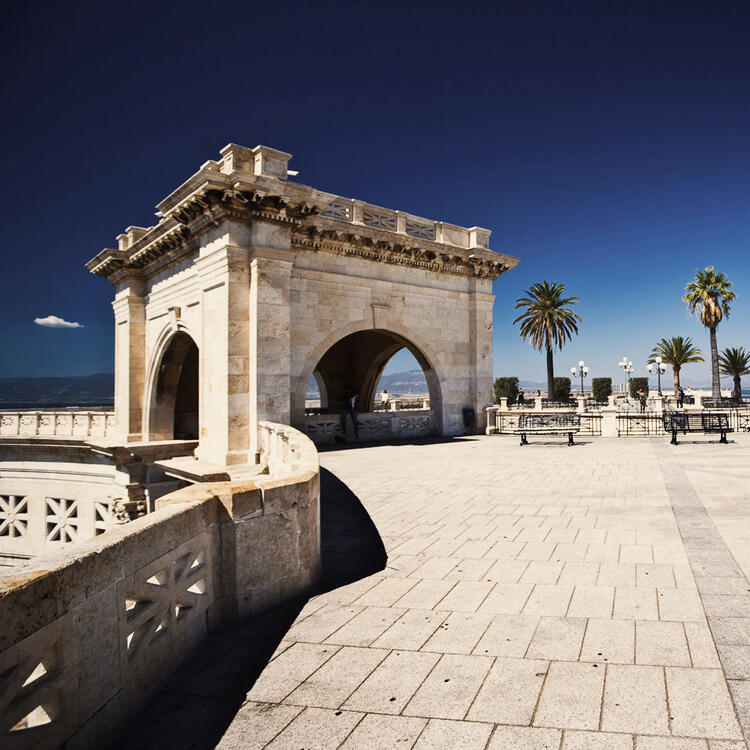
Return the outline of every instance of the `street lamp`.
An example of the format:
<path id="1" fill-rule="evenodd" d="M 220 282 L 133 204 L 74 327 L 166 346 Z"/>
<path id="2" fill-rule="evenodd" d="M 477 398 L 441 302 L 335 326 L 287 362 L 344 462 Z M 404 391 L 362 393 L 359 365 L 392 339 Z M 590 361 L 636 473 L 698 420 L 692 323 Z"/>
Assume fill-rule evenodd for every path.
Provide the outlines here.
<path id="1" fill-rule="evenodd" d="M 631 374 L 634 370 L 632 361 L 628 360 L 627 356 L 623 358 L 618 364 L 619 367 L 621 367 L 627 376 L 627 390 L 629 395 L 629 391 Z"/>
<path id="2" fill-rule="evenodd" d="M 578 371 L 575 366 L 571 368 L 571 374 L 575 377 L 576 375 L 580 375 L 581 383 L 581 396 L 583 396 L 584 391 L 583 380 L 586 375 L 588 375 L 589 369 L 585 364 L 583 360 L 578 362 Z"/>
<path id="3" fill-rule="evenodd" d="M 661 356 L 656 356 L 655 359 L 656 369 L 658 380 L 658 392 L 660 396 L 662 395 L 661 384 L 660 382 L 661 374 L 666 371 L 667 365 L 663 363 Z M 654 369 L 654 364 L 650 363 L 646 366 L 650 375 Z"/>

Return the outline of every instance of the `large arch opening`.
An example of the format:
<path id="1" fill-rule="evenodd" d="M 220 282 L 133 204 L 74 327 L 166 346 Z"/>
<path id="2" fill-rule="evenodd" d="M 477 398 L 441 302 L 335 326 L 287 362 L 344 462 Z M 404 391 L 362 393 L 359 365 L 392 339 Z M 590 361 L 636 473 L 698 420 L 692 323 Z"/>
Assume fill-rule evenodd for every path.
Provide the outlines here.
<path id="1" fill-rule="evenodd" d="M 198 347 L 190 336 L 179 330 L 171 339 L 161 358 L 150 402 L 149 419 L 149 440 L 198 439 L 199 431 L 198 417 L 199 411 L 199 356 Z"/>
<path id="2" fill-rule="evenodd" d="M 316 442 L 331 441 L 342 435 L 340 415 L 346 410 L 352 396 L 356 396 L 360 439 L 383 439 L 434 434 L 441 434 L 442 401 L 439 380 L 433 366 L 419 348 L 403 336 L 384 329 L 369 329 L 349 334 L 332 345 L 322 356 L 314 368 L 307 391 L 305 429 Z M 412 367 L 415 360 L 421 372 L 423 397 L 409 401 L 394 399 L 385 407 L 381 399 L 382 387 L 380 383 L 387 364 L 395 355 L 405 349 L 409 354 L 408 361 Z M 350 416 L 346 421 L 344 436 L 352 437 L 354 431 Z"/>

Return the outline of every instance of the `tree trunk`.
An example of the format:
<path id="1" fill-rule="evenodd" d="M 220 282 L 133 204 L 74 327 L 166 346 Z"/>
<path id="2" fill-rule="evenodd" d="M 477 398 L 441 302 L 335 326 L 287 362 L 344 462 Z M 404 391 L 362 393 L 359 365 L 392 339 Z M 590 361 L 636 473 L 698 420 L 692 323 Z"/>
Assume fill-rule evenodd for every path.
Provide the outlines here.
<path id="1" fill-rule="evenodd" d="M 546 346 L 546 355 L 547 377 L 548 397 L 551 401 L 555 398 L 554 389 L 554 380 L 553 357 L 553 353 L 549 343 Z"/>
<path id="2" fill-rule="evenodd" d="M 710 327 L 711 362 L 712 376 L 712 398 L 716 399 L 721 398 L 720 380 L 719 373 L 718 348 L 716 334 L 716 327 Z"/>
<path id="3" fill-rule="evenodd" d="M 739 375 L 734 375 L 734 382 L 733 397 L 738 400 L 741 399 L 741 379 Z"/>
<path id="4" fill-rule="evenodd" d="M 680 366 L 673 366 L 674 382 L 674 396 L 678 396 L 680 385 Z"/>

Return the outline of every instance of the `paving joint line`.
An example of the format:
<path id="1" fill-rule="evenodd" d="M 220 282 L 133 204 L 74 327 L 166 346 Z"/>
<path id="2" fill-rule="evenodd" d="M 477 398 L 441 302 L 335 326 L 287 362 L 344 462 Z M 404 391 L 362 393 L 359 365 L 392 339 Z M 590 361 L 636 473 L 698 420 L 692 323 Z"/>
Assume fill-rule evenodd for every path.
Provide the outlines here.
<path id="1" fill-rule="evenodd" d="M 663 444 L 654 445 L 658 464 L 691 570 L 695 573 L 697 566 L 708 561 L 696 557 L 697 548 L 707 549 L 712 548 L 720 553 L 722 558 L 730 560 L 740 575 L 728 577 L 742 577 L 747 585 L 747 580 L 730 549 L 724 540 L 677 457 Z M 736 703 L 738 703 L 732 683 L 739 680 L 730 680 L 727 674 L 726 658 L 718 647 L 714 631 L 713 616 L 709 616 L 701 587 L 696 580 L 698 594 L 708 626 L 737 722 L 742 731 L 746 747 L 750 733 L 750 716 L 745 724 Z M 716 579 L 721 577 L 713 574 L 695 577 L 706 579 Z M 712 544 L 698 544 L 707 540 Z M 745 597 L 750 601 L 750 596 L 746 592 Z"/>

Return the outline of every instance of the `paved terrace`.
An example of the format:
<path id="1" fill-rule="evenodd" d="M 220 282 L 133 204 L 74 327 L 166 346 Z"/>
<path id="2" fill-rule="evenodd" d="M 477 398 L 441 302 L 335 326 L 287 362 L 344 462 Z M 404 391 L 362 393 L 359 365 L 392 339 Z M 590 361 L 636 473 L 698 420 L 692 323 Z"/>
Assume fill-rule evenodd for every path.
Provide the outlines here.
<path id="1" fill-rule="evenodd" d="M 728 447 L 702 437 L 670 447 L 667 438 L 587 439 L 570 449 L 561 440 L 535 438 L 523 449 L 513 437 L 493 437 L 324 452 L 323 515 L 329 590 L 297 606 L 213 636 L 122 739 L 130 749 L 177 741 L 180 747 L 263 748 L 490 748 L 494 750 L 740 750 L 750 717 L 750 542 L 750 435 L 739 434 Z"/>

